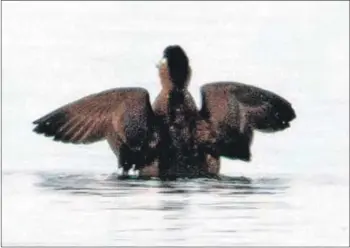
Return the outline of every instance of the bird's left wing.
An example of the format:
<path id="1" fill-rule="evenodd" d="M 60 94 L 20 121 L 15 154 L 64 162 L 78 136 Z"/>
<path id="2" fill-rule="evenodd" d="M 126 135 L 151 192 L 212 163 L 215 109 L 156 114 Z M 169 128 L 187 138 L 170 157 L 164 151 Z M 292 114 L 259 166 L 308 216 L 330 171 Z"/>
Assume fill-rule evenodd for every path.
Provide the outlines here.
<path id="1" fill-rule="evenodd" d="M 153 114 L 147 90 L 134 87 L 136 88 L 117 88 L 90 95 L 63 106 L 52 112 L 34 121 L 35 127 L 33 131 L 39 134 L 43 134 L 49 137 L 53 137 L 55 141 L 61 141 L 66 143 L 81 144 L 87 144 L 105 139 L 112 132 L 118 134 L 123 140 L 127 144 L 133 148 L 138 142 L 144 138 L 150 125 Z"/>

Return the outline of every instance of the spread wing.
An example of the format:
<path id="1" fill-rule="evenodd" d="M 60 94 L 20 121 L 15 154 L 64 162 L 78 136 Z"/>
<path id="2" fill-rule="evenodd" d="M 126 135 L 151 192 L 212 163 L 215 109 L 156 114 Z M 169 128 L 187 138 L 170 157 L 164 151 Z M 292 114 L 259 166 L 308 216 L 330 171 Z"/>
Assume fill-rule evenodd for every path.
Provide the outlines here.
<path id="1" fill-rule="evenodd" d="M 202 100 L 202 108 L 200 113 L 203 117 L 211 122 L 217 134 L 217 146 L 219 151 L 219 155 L 244 160 L 250 160 L 250 145 L 252 140 L 253 130 L 257 130 L 265 132 L 272 132 L 284 130 L 288 127 L 290 122 L 296 117 L 295 112 L 289 102 L 276 94 L 269 91 L 252 86 L 234 82 L 218 82 L 206 84 L 201 88 Z"/>
<path id="2" fill-rule="evenodd" d="M 68 104 L 38 119 L 33 122 L 36 126 L 33 131 L 39 134 L 43 134 L 49 137 L 53 137 L 55 141 L 59 141 L 77 144 L 87 144 L 105 139 L 108 135 L 117 133 L 125 143 L 135 146 L 140 140 L 144 139 L 150 124 L 152 122 L 153 114 L 149 100 L 149 95 L 146 89 L 140 88 L 116 88 L 87 96 L 74 102 Z"/>

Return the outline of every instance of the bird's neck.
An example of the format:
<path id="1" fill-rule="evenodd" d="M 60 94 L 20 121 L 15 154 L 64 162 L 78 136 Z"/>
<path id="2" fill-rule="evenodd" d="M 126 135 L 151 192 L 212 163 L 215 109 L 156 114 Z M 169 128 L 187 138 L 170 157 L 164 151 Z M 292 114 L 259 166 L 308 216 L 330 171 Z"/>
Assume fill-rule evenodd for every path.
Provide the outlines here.
<path id="1" fill-rule="evenodd" d="M 162 93 L 169 93 L 176 90 L 186 92 L 191 78 L 191 71 L 190 69 L 189 75 L 187 79 L 184 83 L 184 87 L 179 89 L 175 86 L 173 81 L 172 80 L 168 71 L 169 70 L 163 69 L 165 70 L 160 70 L 159 75 L 162 87 Z"/>

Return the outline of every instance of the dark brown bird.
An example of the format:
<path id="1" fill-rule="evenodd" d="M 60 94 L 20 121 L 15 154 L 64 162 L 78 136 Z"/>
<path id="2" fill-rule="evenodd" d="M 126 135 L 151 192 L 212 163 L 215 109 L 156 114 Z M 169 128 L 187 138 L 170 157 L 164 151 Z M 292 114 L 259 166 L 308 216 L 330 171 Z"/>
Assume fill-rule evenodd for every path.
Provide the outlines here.
<path id="1" fill-rule="evenodd" d="M 36 126 L 33 131 L 51 137 L 56 141 L 78 144 L 87 144 L 106 139 L 119 160 L 119 167 L 123 168 L 123 175 L 127 175 L 129 170 L 134 166 L 141 177 L 159 177 L 163 179 L 175 179 L 181 177 L 217 177 L 220 170 L 220 157 L 250 161 L 251 157 L 250 148 L 252 140 L 253 130 L 268 132 L 280 131 L 289 128 L 289 124 L 296 116 L 290 102 L 271 92 L 252 86 L 234 82 L 216 82 L 203 85 L 201 89 L 202 101 L 202 108 L 198 110 L 193 98 L 187 89 L 191 76 L 191 70 L 187 56 L 181 47 L 174 45 L 166 48 L 158 68 L 162 89 L 152 107 L 150 102 L 148 90 L 141 88 L 118 88 L 91 95 L 66 105 L 48 114 L 33 122 Z"/>

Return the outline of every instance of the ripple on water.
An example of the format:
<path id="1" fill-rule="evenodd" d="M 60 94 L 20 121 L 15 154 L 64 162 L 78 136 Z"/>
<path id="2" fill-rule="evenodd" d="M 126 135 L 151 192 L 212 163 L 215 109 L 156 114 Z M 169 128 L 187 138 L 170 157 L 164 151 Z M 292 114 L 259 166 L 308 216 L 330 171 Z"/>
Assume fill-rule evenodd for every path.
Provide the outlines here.
<path id="1" fill-rule="evenodd" d="M 157 179 L 143 180 L 133 178 L 127 179 L 118 178 L 115 174 L 91 174 L 51 173 L 44 172 L 38 174 L 40 180 L 36 185 L 43 189 L 58 191 L 63 191 L 71 194 L 98 195 L 108 197 L 119 196 L 141 193 L 146 191 L 153 190 L 161 194 L 207 193 L 216 193 L 222 195 L 242 195 L 242 196 L 251 194 L 260 195 L 282 194 L 288 187 L 288 179 L 282 178 L 255 178 L 222 176 L 222 180 L 208 179 L 185 179 L 169 182 L 163 182 Z"/>

